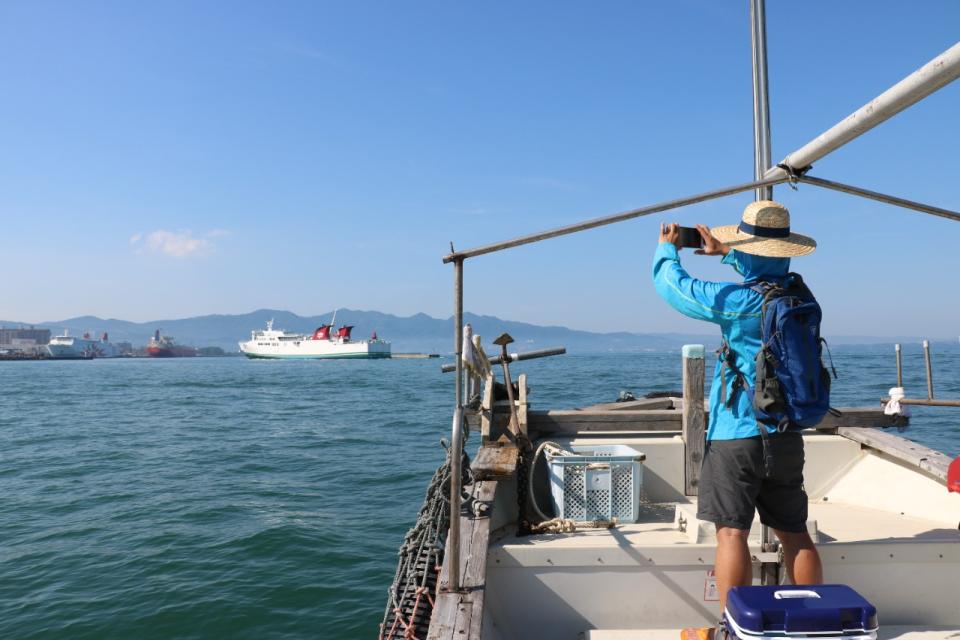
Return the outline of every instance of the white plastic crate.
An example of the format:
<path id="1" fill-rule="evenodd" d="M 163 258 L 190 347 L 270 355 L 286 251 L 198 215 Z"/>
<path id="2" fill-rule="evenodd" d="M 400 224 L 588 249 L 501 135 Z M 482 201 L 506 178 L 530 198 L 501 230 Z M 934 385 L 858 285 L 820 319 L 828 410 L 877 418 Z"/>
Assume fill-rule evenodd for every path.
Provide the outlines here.
<path id="1" fill-rule="evenodd" d="M 554 511 L 560 517 L 579 521 L 590 520 L 610 520 L 615 517 L 619 522 L 636 522 L 639 516 L 639 507 L 642 482 L 642 463 L 646 456 L 625 445 L 591 446 L 589 450 L 574 450 L 575 455 L 558 455 L 546 450 Z"/>

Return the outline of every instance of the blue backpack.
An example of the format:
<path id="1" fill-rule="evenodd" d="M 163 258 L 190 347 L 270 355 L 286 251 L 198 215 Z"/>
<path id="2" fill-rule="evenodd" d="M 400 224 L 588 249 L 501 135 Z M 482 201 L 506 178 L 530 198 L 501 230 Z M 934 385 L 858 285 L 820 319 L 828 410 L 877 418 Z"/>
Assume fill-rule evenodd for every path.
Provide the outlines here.
<path id="1" fill-rule="evenodd" d="M 776 427 L 780 431 L 797 430 L 814 427 L 830 412 L 837 413 L 830 408 L 831 376 L 822 363 L 822 350 L 826 342 L 820 335 L 821 307 L 798 273 L 790 273 L 783 279 L 773 282 L 761 281 L 749 286 L 763 296 L 761 328 L 762 346 L 756 357 L 756 378 L 753 394 L 753 405 L 759 422 Z M 831 358 L 831 369 L 835 379 L 836 375 Z"/>
<path id="2" fill-rule="evenodd" d="M 761 323 L 761 348 L 756 357 L 756 377 L 754 387 L 750 388 L 746 378 L 736 365 L 735 354 L 724 341 L 718 353 L 721 360 L 721 402 L 732 407 L 737 392 L 751 393 L 757 420 L 780 431 L 799 430 L 816 426 L 828 412 L 840 415 L 829 404 L 831 378 L 821 360 L 823 347 L 827 342 L 820 337 L 821 308 L 799 274 L 791 273 L 784 277 L 769 281 L 752 281 L 744 284 L 763 296 Z M 727 370 L 734 375 L 731 397 L 727 398 L 726 387 Z M 831 356 L 831 369 L 836 377 Z M 761 435 L 766 437 L 766 430 L 761 429 Z"/>

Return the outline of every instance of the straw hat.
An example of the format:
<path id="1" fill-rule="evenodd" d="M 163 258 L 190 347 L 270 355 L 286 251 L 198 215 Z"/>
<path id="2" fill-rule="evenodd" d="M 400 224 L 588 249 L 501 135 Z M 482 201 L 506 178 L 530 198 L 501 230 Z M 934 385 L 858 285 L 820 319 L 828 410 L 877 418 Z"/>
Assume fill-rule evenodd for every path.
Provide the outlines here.
<path id="1" fill-rule="evenodd" d="M 753 255 L 769 257 L 792 257 L 810 254 L 816 249 L 816 242 L 810 237 L 790 232 L 790 212 L 782 204 L 768 200 L 752 202 L 744 210 L 740 224 L 717 227 L 711 230 L 714 237 L 732 249 Z"/>

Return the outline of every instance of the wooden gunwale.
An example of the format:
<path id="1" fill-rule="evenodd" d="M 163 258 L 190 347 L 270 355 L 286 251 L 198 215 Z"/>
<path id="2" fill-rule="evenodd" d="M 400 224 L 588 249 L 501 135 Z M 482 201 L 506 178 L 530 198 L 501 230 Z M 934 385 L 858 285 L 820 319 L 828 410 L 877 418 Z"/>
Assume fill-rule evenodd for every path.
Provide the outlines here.
<path id="1" fill-rule="evenodd" d="M 590 408 L 590 410 L 527 410 L 530 434 L 532 438 L 545 435 L 574 435 L 578 433 L 601 431 L 649 431 L 680 432 L 682 425 L 682 411 L 677 408 L 641 410 L 613 410 Z M 899 416 L 888 416 L 883 414 L 882 410 L 870 407 L 849 407 L 840 409 L 841 416 L 828 415 L 816 429 L 823 431 L 832 431 L 842 428 L 858 427 L 863 428 L 888 427 L 901 427 L 907 425 L 907 420 Z M 507 406 L 497 403 L 487 419 L 493 422 L 505 421 L 509 414 Z M 480 429 L 481 417 L 477 413 L 468 413 L 466 419 L 470 429 Z"/>
<path id="2" fill-rule="evenodd" d="M 475 512 L 460 514 L 462 538 L 467 544 L 462 546 L 459 561 L 462 586 L 460 591 L 448 591 L 449 564 L 453 561 L 452 554 L 445 554 L 440 583 L 427 636 L 428 640 L 439 640 L 455 638 L 466 640 L 478 640 L 481 636 L 486 579 L 486 564 L 494 499 L 499 481 L 478 481 L 471 488 Z"/>
<path id="3" fill-rule="evenodd" d="M 926 473 L 945 485 L 947 481 L 947 471 L 952 460 L 943 453 L 916 443 L 898 435 L 884 431 L 854 427 L 840 427 L 836 434 L 860 444 L 862 448 L 874 451 L 884 457 L 899 461 Z"/>

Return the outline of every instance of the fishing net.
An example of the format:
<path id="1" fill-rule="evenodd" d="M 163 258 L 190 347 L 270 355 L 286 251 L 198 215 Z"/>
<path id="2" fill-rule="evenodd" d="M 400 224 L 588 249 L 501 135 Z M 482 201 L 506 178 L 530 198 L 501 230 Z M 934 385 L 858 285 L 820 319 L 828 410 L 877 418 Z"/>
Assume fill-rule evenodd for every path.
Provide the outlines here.
<path id="1" fill-rule="evenodd" d="M 379 635 L 380 640 L 417 640 L 426 638 L 434 605 L 443 557 L 444 545 L 450 522 L 450 452 L 448 447 L 445 462 L 435 472 L 427 489 L 425 498 L 415 523 L 406 534 L 398 552 L 399 560 L 394 580 L 388 590 L 388 598 L 385 612 Z M 461 481 L 461 488 L 470 484 L 470 460 L 463 452 L 461 467 L 464 476 Z"/>

